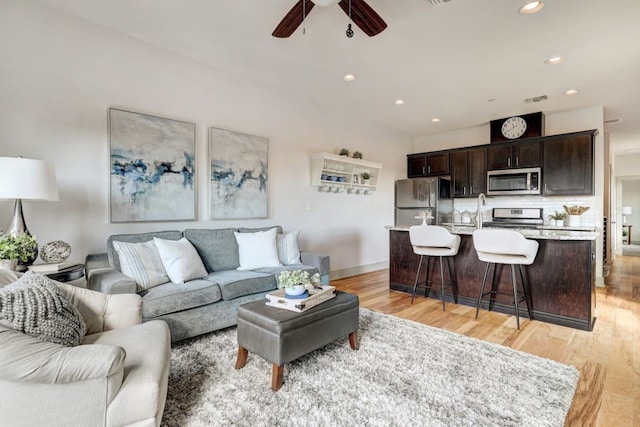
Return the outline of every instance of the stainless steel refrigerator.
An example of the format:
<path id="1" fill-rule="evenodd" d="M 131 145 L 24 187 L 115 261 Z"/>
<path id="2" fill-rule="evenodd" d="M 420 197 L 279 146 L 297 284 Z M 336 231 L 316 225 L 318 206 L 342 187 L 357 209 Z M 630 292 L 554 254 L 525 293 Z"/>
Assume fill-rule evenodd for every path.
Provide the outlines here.
<path id="1" fill-rule="evenodd" d="M 398 180 L 395 183 L 395 226 L 403 226 L 418 225 L 422 223 L 422 219 L 416 218 L 422 212 L 429 212 L 433 219 L 427 222 L 433 225 L 439 225 L 443 223 L 452 221 L 453 207 L 453 202 L 451 185 L 451 181 L 449 177 L 431 177 L 429 178 L 418 178 Z"/>

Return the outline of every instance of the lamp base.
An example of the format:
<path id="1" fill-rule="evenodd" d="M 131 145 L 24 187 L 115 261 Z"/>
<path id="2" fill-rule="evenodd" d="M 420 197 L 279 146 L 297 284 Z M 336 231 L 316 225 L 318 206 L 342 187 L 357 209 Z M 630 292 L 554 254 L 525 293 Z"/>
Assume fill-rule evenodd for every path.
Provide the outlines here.
<path id="1" fill-rule="evenodd" d="M 21 199 L 16 199 L 13 215 L 9 226 L 6 232 L 7 235 L 18 236 L 26 234 L 27 235 L 31 235 L 26 225 L 23 214 Z M 16 271 L 26 271 L 27 267 L 32 264 L 37 259 L 38 251 L 37 244 L 32 253 L 29 257 L 27 261 L 19 261 Z"/>

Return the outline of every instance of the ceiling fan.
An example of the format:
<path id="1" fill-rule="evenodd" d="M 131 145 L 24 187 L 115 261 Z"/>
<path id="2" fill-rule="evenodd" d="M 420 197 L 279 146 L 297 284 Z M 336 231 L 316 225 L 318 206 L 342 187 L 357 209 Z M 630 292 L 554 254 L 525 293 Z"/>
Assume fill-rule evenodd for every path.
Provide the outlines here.
<path id="1" fill-rule="evenodd" d="M 300 25 L 315 5 L 323 7 L 339 4 L 342 9 L 359 28 L 366 34 L 371 37 L 376 35 L 383 31 L 387 26 L 383 19 L 363 0 L 299 0 L 280 22 L 272 34 L 274 37 L 285 38 L 290 36 Z M 353 34 L 350 23 L 346 34 L 350 37 L 349 32 Z"/>

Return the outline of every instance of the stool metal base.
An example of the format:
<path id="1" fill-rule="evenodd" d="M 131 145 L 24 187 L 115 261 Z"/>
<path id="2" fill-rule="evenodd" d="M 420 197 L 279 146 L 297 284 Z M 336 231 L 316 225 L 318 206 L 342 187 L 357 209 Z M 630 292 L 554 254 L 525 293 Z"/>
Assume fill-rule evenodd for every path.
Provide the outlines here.
<path id="1" fill-rule="evenodd" d="M 458 299 L 458 294 L 457 281 L 455 277 L 455 269 L 451 266 L 452 261 L 451 257 L 447 256 L 447 265 L 449 278 L 449 282 L 445 283 L 444 279 L 443 256 L 438 256 L 440 265 L 440 282 L 443 311 L 445 310 L 445 286 L 451 287 L 454 301 L 457 305 Z M 433 285 L 433 281 L 429 279 L 430 265 L 433 257 L 427 256 L 425 281 L 420 283 L 419 282 L 419 278 L 424 256 L 426 255 L 421 255 L 412 294 L 411 303 L 412 305 L 418 285 L 424 284 L 425 292 L 425 298 L 427 297 Z"/>

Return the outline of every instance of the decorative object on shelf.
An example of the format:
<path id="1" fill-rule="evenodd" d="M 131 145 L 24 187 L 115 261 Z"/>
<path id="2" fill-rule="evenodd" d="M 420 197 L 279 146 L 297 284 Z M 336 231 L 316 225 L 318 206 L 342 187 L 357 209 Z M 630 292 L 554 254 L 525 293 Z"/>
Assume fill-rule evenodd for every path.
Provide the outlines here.
<path id="1" fill-rule="evenodd" d="M 348 149 L 344 148 L 343 148 L 339 151 L 339 155 L 341 156 L 345 156 L 348 157 L 350 152 L 349 151 Z"/>
<path id="2" fill-rule="evenodd" d="M 16 236 L 9 234 L 0 236 L 0 262 L 0 268 L 3 268 L 17 271 L 18 263 L 22 263 L 26 266 L 29 261 L 33 262 L 32 258 L 34 253 L 37 253 L 37 244 L 36 237 L 29 234 L 21 234 Z"/>
<path id="3" fill-rule="evenodd" d="M 195 173 L 195 124 L 156 116 L 109 108 L 110 173 L 110 219 L 112 223 L 126 222 L 173 221 L 196 220 Z"/>
<path id="4" fill-rule="evenodd" d="M 626 224 L 626 215 L 631 215 L 632 213 L 632 207 L 630 206 L 623 206 L 622 208 L 623 220 L 623 224 Z"/>
<path id="5" fill-rule="evenodd" d="M 544 114 L 540 112 L 518 116 L 514 116 L 490 121 L 490 142 L 503 142 L 527 138 L 544 136 Z"/>
<path id="6" fill-rule="evenodd" d="M 15 199 L 14 212 L 9 226 L 6 233 L 13 236 L 30 235 L 24 219 L 22 207 L 22 200 L 35 200 L 58 201 L 55 167 L 51 162 L 20 157 L 0 157 L 0 199 Z M 38 249 L 36 244 L 32 254 L 18 262 L 22 265 L 30 265 L 37 257 Z"/>
<path id="7" fill-rule="evenodd" d="M 304 295 L 308 288 L 312 289 L 320 285 L 320 277 L 318 273 L 311 275 L 307 271 L 301 270 L 284 270 L 278 276 L 278 286 L 280 289 L 284 288 L 286 296 L 290 296 L 299 297 L 300 295 Z"/>
<path id="8" fill-rule="evenodd" d="M 365 185 L 369 185 L 370 179 L 370 175 L 368 172 L 364 172 L 360 174 L 363 180 L 363 184 Z"/>
<path id="9" fill-rule="evenodd" d="M 71 253 L 71 246 L 67 243 L 60 240 L 56 240 L 48 243 L 42 246 L 40 250 L 40 256 L 42 260 L 46 263 L 60 263 L 68 259 Z"/>
<path id="10" fill-rule="evenodd" d="M 363 157 L 362 153 L 359 151 L 354 151 L 353 155 L 351 156 L 355 159 L 362 159 Z"/>
<path id="11" fill-rule="evenodd" d="M 215 128 L 210 128 L 209 136 L 210 174 L 210 219 L 266 218 L 268 214 L 268 156 L 269 142 L 268 138 Z"/>
<path id="12" fill-rule="evenodd" d="M 555 211 L 554 214 L 550 215 L 551 220 L 554 221 L 554 225 L 561 227 L 564 225 L 564 220 L 566 219 L 567 215 L 566 213 L 560 212 Z"/>
<path id="13" fill-rule="evenodd" d="M 361 194 L 367 195 L 373 193 L 376 189 L 376 185 L 380 176 L 381 164 L 331 153 L 318 153 L 312 155 L 311 162 L 311 185 L 317 187 L 319 192 L 334 193 Z M 369 174 L 370 182 L 365 185 L 361 174 L 365 172 Z"/>

